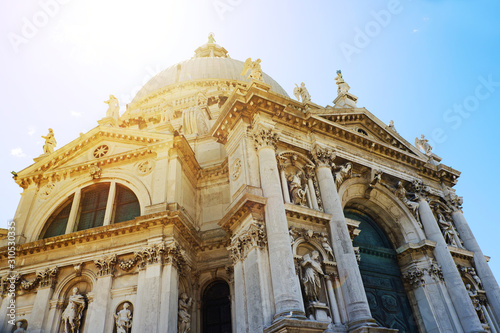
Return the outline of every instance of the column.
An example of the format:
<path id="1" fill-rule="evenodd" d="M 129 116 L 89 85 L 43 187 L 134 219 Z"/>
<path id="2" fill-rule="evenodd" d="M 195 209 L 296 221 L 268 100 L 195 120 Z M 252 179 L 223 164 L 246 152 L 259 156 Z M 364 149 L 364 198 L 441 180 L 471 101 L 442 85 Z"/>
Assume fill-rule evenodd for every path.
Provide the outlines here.
<path id="1" fill-rule="evenodd" d="M 434 251 L 434 255 L 438 263 L 441 267 L 446 286 L 456 312 L 458 316 L 464 332 L 484 332 L 484 331 L 461 278 L 460 274 L 452 257 L 439 227 L 431 210 L 425 198 L 421 198 L 419 202 L 419 215 L 427 238 L 437 243 Z"/>
<path id="2" fill-rule="evenodd" d="M 286 203 L 290 203 L 290 193 L 289 193 L 287 181 L 284 168 L 281 168 L 280 173 L 282 187 L 284 199 Z"/>
<path id="3" fill-rule="evenodd" d="M 277 140 L 277 134 L 269 130 L 262 129 L 254 135 L 257 144 L 259 163 L 260 178 L 263 194 L 267 199 L 267 203 L 265 209 L 265 215 L 271 275 L 276 313 L 274 317 L 276 319 L 283 316 L 300 318 L 305 319 L 304 308 L 299 281 L 297 276 L 295 270 L 288 229 L 288 224 L 283 200 L 282 191 L 276 158 L 276 154 L 274 146 Z"/>
<path id="4" fill-rule="evenodd" d="M 316 210 L 319 210 L 319 208 L 315 191 L 313 180 L 312 181 L 312 176 L 309 175 L 307 179 L 308 185 L 308 190 L 310 194 L 312 202 L 312 208 Z"/>
<path id="5" fill-rule="evenodd" d="M 94 298 L 92 302 L 89 306 L 87 319 L 88 332 L 105 332 L 106 320 L 113 320 L 107 318 L 108 307 L 110 299 L 110 293 L 112 286 L 113 277 L 110 273 L 109 275 L 102 275 L 97 278 L 96 284 L 92 291 Z"/>
<path id="6" fill-rule="evenodd" d="M 53 293 L 56 282 L 56 278 L 58 273 L 58 268 L 57 267 L 50 269 L 46 269 L 43 271 L 37 272 L 37 278 L 39 278 L 37 293 L 35 299 L 32 310 L 28 320 L 30 332 L 38 333 L 42 333 L 49 330 L 47 320 L 50 306 L 49 303 Z"/>
<path id="7" fill-rule="evenodd" d="M 0 332 L 8 332 L 7 327 L 12 328 L 12 327 L 8 322 L 14 318 L 15 314 L 15 307 L 16 305 L 11 303 L 11 299 L 12 301 L 13 299 L 15 303 L 15 298 L 10 296 L 7 292 L 6 294 L 0 296 L 1 298 L 2 296 L 2 302 L 0 308 Z M 12 317 L 8 315 L 12 313 Z"/>
<path id="8" fill-rule="evenodd" d="M 159 332 L 177 332 L 178 314 L 179 287 L 178 282 L 179 275 L 178 272 L 178 268 L 170 259 L 163 267 L 161 293 L 161 306 L 160 311 L 161 315 L 160 322 L 160 328 Z M 192 297 L 195 295 L 188 295 L 188 297 Z"/>
<path id="9" fill-rule="evenodd" d="M 109 190 L 108 195 L 107 203 L 105 213 L 103 225 L 109 225 L 111 222 L 111 220 L 113 212 L 114 205 L 116 192 L 116 183 L 115 181 L 111 181 Z"/>
<path id="10" fill-rule="evenodd" d="M 337 302 L 334 292 L 332 280 L 333 279 L 335 278 L 330 275 L 326 275 L 325 278 L 328 295 L 330 306 L 331 312 L 332 310 L 333 323 L 337 325 L 341 325 L 341 320 Z"/>
<path id="11" fill-rule="evenodd" d="M 74 196 L 66 228 L 65 234 L 71 233 L 75 231 L 76 225 L 76 220 L 78 216 L 78 212 L 80 204 L 81 194 L 81 190 L 82 189 L 78 188 L 75 193 Z"/>
<path id="12" fill-rule="evenodd" d="M 242 263 L 240 259 L 236 257 L 233 257 L 233 261 L 236 260 L 234 264 L 234 285 L 235 293 L 234 304 L 235 314 L 234 318 L 236 319 L 232 326 L 236 326 L 236 333 L 244 333 L 248 332 L 248 323 L 246 307 L 246 301 L 245 282 Z"/>
<path id="13" fill-rule="evenodd" d="M 349 330 L 365 326 L 377 326 L 375 320 L 372 318 L 354 251 L 340 200 L 331 170 L 326 161 L 317 160 L 318 167 L 316 171 L 323 205 L 325 212 L 332 215 L 330 222 L 331 242 L 336 259 L 339 277 L 340 281 L 345 281 L 342 285 L 342 292 L 345 297 L 346 308 L 348 315 L 348 324 Z"/>
<path id="14" fill-rule="evenodd" d="M 474 252 L 474 260 L 476 271 L 482 282 L 482 286 L 486 293 L 488 301 L 493 312 L 497 322 L 500 322 L 500 288 L 475 238 L 471 231 L 469 226 L 460 210 L 455 210 L 452 214 L 452 216 L 455 226 L 459 233 L 466 249 Z"/>

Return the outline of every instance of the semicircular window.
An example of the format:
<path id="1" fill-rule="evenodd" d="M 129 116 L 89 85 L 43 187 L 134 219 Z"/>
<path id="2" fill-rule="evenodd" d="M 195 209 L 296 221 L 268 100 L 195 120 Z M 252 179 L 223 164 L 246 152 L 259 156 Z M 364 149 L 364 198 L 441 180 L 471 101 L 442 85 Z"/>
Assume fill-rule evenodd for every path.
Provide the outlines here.
<path id="1" fill-rule="evenodd" d="M 43 239 L 60 235 L 65 234 L 66 230 L 70 230 L 70 232 L 84 230 L 110 224 L 131 220 L 140 215 L 140 207 L 139 202 L 134 192 L 122 185 L 107 183 L 99 183 L 87 187 L 81 190 L 81 195 L 72 195 L 61 205 L 54 212 L 47 222 L 41 234 L 40 239 Z"/>
<path id="2" fill-rule="evenodd" d="M 359 247 L 360 257 L 359 267 L 368 301 L 373 318 L 383 327 L 399 329 L 399 332 L 418 332 L 409 302 L 402 282 L 400 269 L 397 260 L 395 251 L 384 232 L 370 216 L 356 210 L 346 209 L 345 213 L 345 217 L 360 222 L 358 229 L 362 230 L 354 240 L 352 245 Z"/>

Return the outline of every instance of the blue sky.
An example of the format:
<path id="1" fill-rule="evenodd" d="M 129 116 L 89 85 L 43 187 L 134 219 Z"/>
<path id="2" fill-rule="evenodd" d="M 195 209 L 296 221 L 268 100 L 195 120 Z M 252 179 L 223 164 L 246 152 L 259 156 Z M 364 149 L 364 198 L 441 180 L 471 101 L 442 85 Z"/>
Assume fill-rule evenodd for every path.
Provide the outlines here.
<path id="1" fill-rule="evenodd" d="M 496 1 L 283 1 L 238 0 L 178 1 L 133 1 L 61 0 L 21 1 L 8 0 L 0 2 L 0 97 L 2 108 L 0 183 L 2 190 L 0 226 L 4 227 L 13 218 L 21 190 L 11 178 L 10 171 L 18 171 L 30 165 L 35 157 L 42 153 L 42 135 L 46 135 L 49 127 L 54 129 L 59 148 L 96 126 L 108 107 L 103 103 L 111 93 L 118 97 L 122 107 L 132 99 L 136 91 L 155 74 L 174 63 L 191 57 L 198 46 L 206 42 L 208 33 L 214 31 L 216 40 L 236 59 L 261 58 L 263 70 L 277 81 L 291 96 L 296 83 L 305 82 L 314 102 L 321 105 L 331 104 L 336 95 L 335 71 L 340 68 L 354 95 L 359 97 L 358 106 L 363 106 L 386 123 L 393 119 L 399 133 L 410 142 L 422 133 L 431 140 L 435 153 L 443 158 L 441 162 L 463 172 L 456 187 L 458 195 L 464 196 L 464 213 L 485 254 L 492 257 L 490 264 L 496 277 L 500 278 L 499 216 L 495 212 L 500 181 L 498 175 L 500 157 L 497 139 L 500 116 L 500 3 Z"/>

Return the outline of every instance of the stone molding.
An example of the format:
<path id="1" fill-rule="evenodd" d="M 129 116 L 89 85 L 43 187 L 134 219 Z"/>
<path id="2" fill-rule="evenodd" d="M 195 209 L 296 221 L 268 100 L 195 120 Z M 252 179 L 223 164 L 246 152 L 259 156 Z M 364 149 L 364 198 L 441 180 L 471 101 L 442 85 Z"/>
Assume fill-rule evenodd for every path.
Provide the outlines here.
<path id="1" fill-rule="evenodd" d="M 154 264 L 173 264 L 181 272 L 186 263 L 185 256 L 185 252 L 176 241 L 168 243 L 163 242 L 154 245 L 145 247 L 135 252 L 132 258 L 127 260 L 119 260 L 118 264 L 121 269 L 125 271 L 129 271 L 137 265 L 139 270 L 145 269 L 147 265 Z"/>
<path id="2" fill-rule="evenodd" d="M 265 248 L 267 244 L 267 238 L 264 224 L 260 222 L 253 222 L 242 232 L 232 237 L 231 244 L 227 249 L 230 251 L 230 256 L 234 263 L 240 260 L 244 260 L 249 252 L 255 248 Z"/>
<path id="3" fill-rule="evenodd" d="M 327 167 L 331 168 L 335 166 L 336 165 L 332 162 L 336 159 L 336 155 L 333 149 L 323 148 L 317 144 L 315 144 L 313 148 L 310 152 L 310 154 L 313 160 L 317 167 Z"/>
<path id="4" fill-rule="evenodd" d="M 272 129 L 273 128 L 269 129 L 260 128 L 262 129 L 256 131 L 252 134 L 253 140 L 254 138 L 255 149 L 258 150 L 265 147 L 270 147 L 274 149 L 275 151 L 277 148 L 277 143 L 279 140 L 279 134 Z"/>
<path id="5" fill-rule="evenodd" d="M 2 294 L 5 294 L 7 285 L 14 281 L 15 286 L 20 286 L 21 289 L 28 291 L 34 289 L 35 287 L 42 288 L 48 287 L 53 288 L 55 287 L 57 281 L 57 277 L 60 269 L 56 266 L 52 268 L 46 268 L 40 271 L 37 271 L 35 275 L 35 279 L 31 281 L 26 280 L 21 274 L 17 274 L 12 276 L 4 276 L 1 281 L 2 287 Z"/>

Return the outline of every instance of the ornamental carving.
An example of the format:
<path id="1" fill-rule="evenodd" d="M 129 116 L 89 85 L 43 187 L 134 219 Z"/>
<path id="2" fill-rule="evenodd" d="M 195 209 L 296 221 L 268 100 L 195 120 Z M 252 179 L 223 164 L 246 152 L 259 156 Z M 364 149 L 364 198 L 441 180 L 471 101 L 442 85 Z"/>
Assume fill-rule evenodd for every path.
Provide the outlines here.
<path id="1" fill-rule="evenodd" d="M 100 158 L 106 155 L 109 151 L 109 147 L 106 145 L 100 145 L 94 150 L 93 155 L 96 158 Z"/>
<path id="2" fill-rule="evenodd" d="M 445 202 L 446 202 L 448 208 L 452 211 L 457 211 L 461 210 L 463 202 L 463 197 L 459 197 L 455 192 L 455 189 L 451 188 L 452 187 L 445 186 L 443 191 L 444 197 Z"/>
<path id="3" fill-rule="evenodd" d="M 98 270 L 97 275 L 100 276 L 113 275 L 114 273 L 114 268 L 117 262 L 116 254 L 112 254 L 112 255 L 105 256 L 98 259 L 94 260 L 94 264 L 95 264 Z"/>
<path id="4" fill-rule="evenodd" d="M 234 181 L 236 181 L 239 177 L 241 173 L 242 163 L 240 159 L 238 158 L 236 158 L 233 162 L 231 168 L 231 179 Z"/>
<path id="5" fill-rule="evenodd" d="M 140 162 L 137 165 L 137 173 L 142 176 L 148 175 L 153 169 L 153 163 L 155 163 L 151 160 L 148 160 Z"/>
<path id="6" fill-rule="evenodd" d="M 260 129 L 253 134 L 254 143 L 255 145 L 255 149 L 257 150 L 264 147 L 270 147 L 276 150 L 277 148 L 277 143 L 279 139 L 279 134 L 275 132 L 271 129 L 265 130 L 267 129 Z"/>
<path id="7" fill-rule="evenodd" d="M 380 183 L 396 195 L 405 205 L 415 217 L 421 228 L 422 226 L 420 220 L 419 212 L 418 208 L 420 203 L 416 202 L 420 197 L 418 193 L 408 192 L 405 188 L 402 181 L 399 181 L 395 187 L 388 185 L 384 183 Z"/>
<path id="8" fill-rule="evenodd" d="M 306 242 L 311 243 L 315 243 L 321 247 L 326 253 L 325 260 L 330 260 L 335 261 L 335 257 L 332 248 L 328 239 L 328 234 L 325 232 L 320 232 L 314 231 L 310 229 L 302 229 L 294 227 L 289 227 L 289 234 L 292 248 L 296 242 L 302 239 Z"/>
<path id="9" fill-rule="evenodd" d="M 227 248 L 230 252 L 230 256 L 234 263 L 240 260 L 244 260 L 249 252 L 255 248 L 264 248 L 267 243 L 265 228 L 264 224 L 256 222 L 254 222 L 246 229 L 238 235 L 233 236 L 231 243 L 231 245 Z"/>
<path id="10" fill-rule="evenodd" d="M 90 165 L 89 168 L 89 173 L 92 179 L 99 179 L 101 177 L 101 173 L 102 171 L 98 166 L 94 165 Z"/>
<path id="11" fill-rule="evenodd" d="M 315 145 L 313 149 L 312 149 L 310 153 L 313 160 L 318 167 L 326 166 L 331 168 L 335 166 L 333 162 L 336 157 L 334 151 L 330 149 L 322 148 L 318 145 Z"/>
<path id="12" fill-rule="evenodd" d="M 47 268 L 41 271 L 36 272 L 35 280 L 31 281 L 27 281 L 19 275 L 17 279 L 20 283 L 21 288 L 25 290 L 31 290 L 37 286 L 42 288 L 45 287 L 54 287 L 56 283 L 58 272 L 59 274 L 59 267 L 54 267 L 52 268 Z"/>
<path id="13" fill-rule="evenodd" d="M 471 267 L 461 266 L 463 265 L 457 265 L 457 267 L 463 278 L 471 279 L 474 283 L 476 288 L 480 290 L 483 288 L 481 279 L 479 277 L 476 272 L 475 268 Z"/>
<path id="14" fill-rule="evenodd" d="M 442 210 L 440 208 L 438 204 L 434 204 L 434 210 L 436 214 L 436 220 L 445 240 L 446 244 L 451 245 L 451 246 L 464 249 L 463 243 L 459 236 L 459 234 L 454 225 L 450 217 Z"/>
<path id="15" fill-rule="evenodd" d="M 177 269 L 182 270 L 185 264 L 185 258 L 184 250 L 175 241 L 170 243 L 161 243 L 151 246 L 145 247 L 140 250 L 134 252 L 134 256 L 130 259 L 117 261 L 119 266 L 123 271 L 128 271 L 137 265 L 139 269 L 143 269 L 150 264 L 173 264 Z"/>
<path id="16" fill-rule="evenodd" d="M 403 281 L 404 281 L 414 288 L 417 288 L 426 284 L 425 276 L 431 277 L 434 281 L 443 281 L 443 276 L 442 271 L 440 266 L 433 263 L 427 268 L 412 267 L 402 274 Z"/>
<path id="17" fill-rule="evenodd" d="M 51 182 L 47 184 L 46 184 L 40 188 L 39 193 L 39 198 L 42 200 L 44 200 L 48 198 L 56 186 L 56 184 Z"/>
<path id="18" fill-rule="evenodd" d="M 337 171 L 334 174 L 335 182 L 337 189 L 338 190 L 344 181 L 352 177 L 360 177 L 361 175 L 352 172 L 352 167 L 353 169 L 352 163 L 349 162 L 336 168 Z"/>

